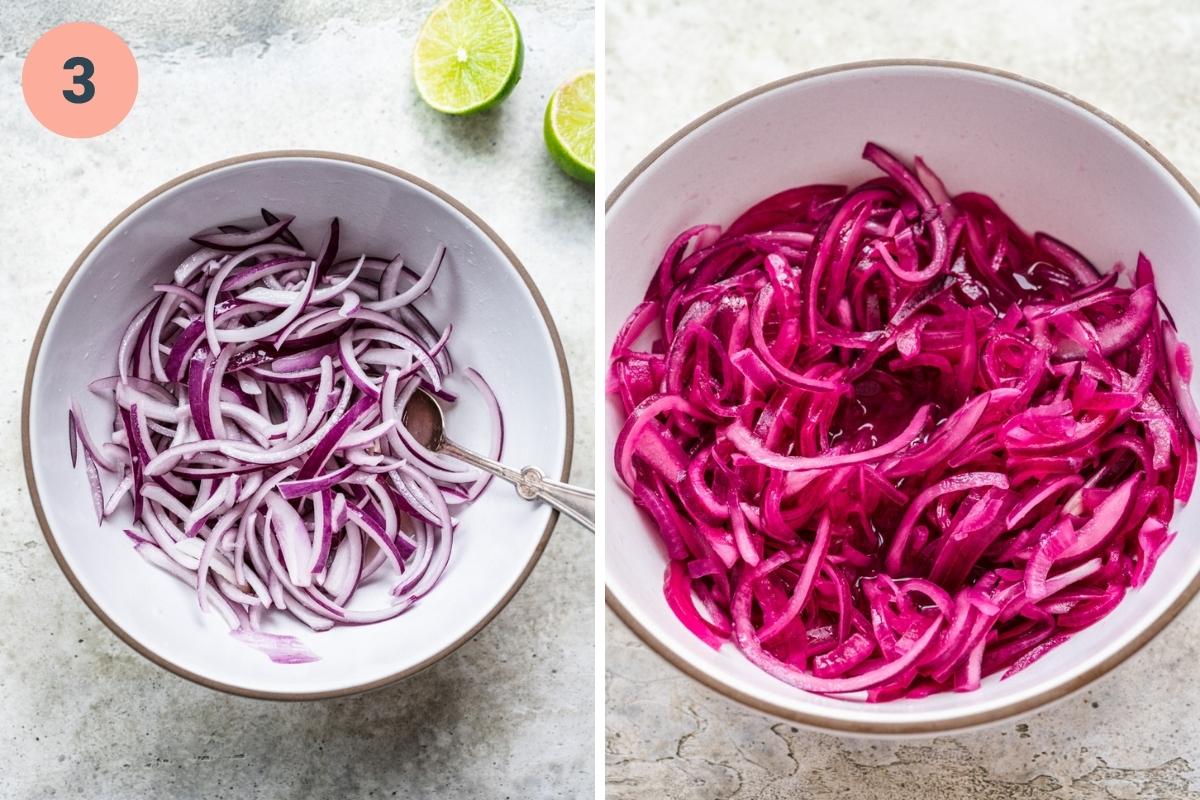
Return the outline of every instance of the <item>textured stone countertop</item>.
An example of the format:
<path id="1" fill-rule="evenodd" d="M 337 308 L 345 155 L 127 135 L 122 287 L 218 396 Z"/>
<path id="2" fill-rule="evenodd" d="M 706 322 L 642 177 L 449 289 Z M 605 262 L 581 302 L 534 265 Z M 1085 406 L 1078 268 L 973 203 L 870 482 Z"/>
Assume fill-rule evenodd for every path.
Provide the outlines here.
<path id="1" fill-rule="evenodd" d="M 1088 690 L 1043 713 L 984 732 L 913 743 L 841 739 L 802 731 L 733 703 L 686 678 L 638 641 L 610 611 L 607 628 L 607 782 L 612 800 L 655 798 L 782 798 L 870 800 L 1159 799 L 1200 797 L 1200 681 L 1194 681 L 1200 612 L 1195 602 L 1149 646 Z M 1194 44 L 1200 32 L 1200 4 L 1149 0 L 1137 2 L 1045 2 L 963 3 L 950 0 L 861 0 L 851 3 L 776 0 L 738 6 L 709 0 L 608 0 L 606 23 L 608 189 L 669 134 L 701 113 L 743 91 L 788 74 L 838 62 L 885 57 L 948 58 L 1009 69 L 1059 87 L 1104 109 L 1143 135 L 1195 182 L 1200 181 L 1200 149 L 1195 133 L 1200 67 Z"/>
<path id="2" fill-rule="evenodd" d="M 339 150 L 389 162 L 435 182 L 481 214 L 520 256 L 540 286 L 562 334 L 573 375 L 576 403 L 575 480 L 591 483 L 593 356 L 593 191 L 564 177 L 544 153 L 542 111 L 555 84 L 592 63 L 594 8 L 588 0 L 513 0 L 527 46 L 524 77 L 513 96 L 491 113 L 467 119 L 444 118 L 422 104 L 411 87 L 409 63 L 413 36 L 433 0 L 264 0 L 174 0 L 97 2 L 10 0 L 0 5 L 0 283 L 5 311 L 0 333 L 0 438 L 0 698 L 0 798 L 130 798 L 573 798 L 590 795 L 594 784 L 593 538 L 578 526 L 563 521 L 524 588 L 488 628 L 445 660 L 398 685 L 351 699 L 289 704 L 234 698 L 189 683 L 154 666 L 118 640 L 89 612 L 59 572 L 32 514 L 22 466 L 19 423 L 22 380 L 33 334 L 52 291 L 77 254 L 103 225 L 139 196 L 183 171 L 230 155 L 280 147 Z M 65 140 L 42 129 L 23 106 L 20 87 L 21 60 L 34 38 L 57 24 L 82 19 L 106 24 L 127 39 L 140 63 L 140 93 L 133 111 L 117 129 L 92 141 Z"/>

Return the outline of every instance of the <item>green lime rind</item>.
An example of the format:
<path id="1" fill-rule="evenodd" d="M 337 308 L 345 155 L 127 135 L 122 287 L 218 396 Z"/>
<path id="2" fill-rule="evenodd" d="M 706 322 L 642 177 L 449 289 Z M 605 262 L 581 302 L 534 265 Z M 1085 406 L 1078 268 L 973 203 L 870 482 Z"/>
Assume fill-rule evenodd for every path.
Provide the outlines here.
<path id="1" fill-rule="evenodd" d="M 418 35 L 413 54 L 413 75 L 418 93 L 425 102 L 437 111 L 452 115 L 468 115 L 494 107 L 509 95 L 520 80 L 524 57 L 524 45 L 518 24 L 511 12 L 500 0 L 447 0 L 432 11 Z"/>
<path id="2" fill-rule="evenodd" d="M 547 148 L 552 158 L 567 175 L 583 182 L 595 183 L 595 71 L 588 70 L 573 77 L 556 89 L 548 102 L 544 118 L 544 136 Z"/>

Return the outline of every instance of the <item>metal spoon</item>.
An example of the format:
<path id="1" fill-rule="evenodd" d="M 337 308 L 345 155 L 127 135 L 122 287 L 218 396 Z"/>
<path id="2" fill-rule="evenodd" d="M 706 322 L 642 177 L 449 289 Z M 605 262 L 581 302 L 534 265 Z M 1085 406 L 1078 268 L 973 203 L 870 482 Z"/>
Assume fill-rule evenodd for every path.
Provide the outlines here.
<path id="1" fill-rule="evenodd" d="M 539 499 L 583 525 L 594 533 L 595 495 L 593 491 L 549 479 L 537 467 L 527 466 L 517 471 L 458 445 L 445 436 L 443 411 L 435 399 L 424 391 L 416 390 L 406 404 L 401 417 L 403 425 L 411 432 L 416 440 L 428 449 L 451 456 L 513 484 L 519 496 L 527 500 Z"/>

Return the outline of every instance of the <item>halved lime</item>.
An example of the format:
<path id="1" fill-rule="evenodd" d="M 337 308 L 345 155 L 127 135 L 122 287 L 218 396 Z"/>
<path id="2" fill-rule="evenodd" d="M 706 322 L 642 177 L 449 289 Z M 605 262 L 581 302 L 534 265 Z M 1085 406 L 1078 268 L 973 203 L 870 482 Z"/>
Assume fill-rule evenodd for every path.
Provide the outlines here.
<path id="1" fill-rule="evenodd" d="M 547 147 L 552 157 L 570 177 L 594 184 L 595 170 L 595 74 L 591 69 L 580 73 L 558 87 L 553 93 L 547 106 L 544 123 L 544 134 Z"/>
<path id="2" fill-rule="evenodd" d="M 520 79 L 523 57 L 523 44 L 517 21 L 501 0 L 446 0 L 430 14 L 418 35 L 413 57 L 415 82 L 419 95 L 434 109 L 448 114 L 465 115 L 492 107 L 509 94 Z"/>

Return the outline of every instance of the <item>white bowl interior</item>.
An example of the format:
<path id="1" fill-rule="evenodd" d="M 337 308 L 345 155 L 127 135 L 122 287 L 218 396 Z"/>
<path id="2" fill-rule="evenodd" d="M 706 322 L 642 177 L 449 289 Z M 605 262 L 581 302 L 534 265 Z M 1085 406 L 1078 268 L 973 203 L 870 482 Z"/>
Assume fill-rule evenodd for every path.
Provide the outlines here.
<path id="1" fill-rule="evenodd" d="M 495 610 L 533 561 L 549 520 L 549 508 L 520 500 L 510 488 L 496 484 L 463 513 L 451 560 L 439 586 L 410 611 L 384 623 L 314 633 L 298 622 L 268 614 L 267 630 L 297 635 L 320 659 L 310 664 L 281 665 L 233 639 L 219 616 L 199 613 L 194 591 L 144 562 L 120 532 L 130 514 L 113 518 L 97 531 L 84 472 L 68 463 L 65 421 L 70 397 L 79 398 L 97 439 L 111 423 L 111 408 L 85 389 L 90 381 L 115 372 L 115 351 L 126 322 L 151 295 L 149 284 L 168 280 L 178 262 L 194 248 L 186 238 L 200 229 L 226 221 L 257 219 L 260 206 L 297 215 L 294 230 L 311 253 L 319 246 L 333 216 L 342 219 L 340 256 L 403 254 L 405 262 L 423 271 L 440 241 L 447 246 L 447 258 L 431 291 L 418 305 L 439 327 L 454 321 L 450 347 L 457 366 L 476 366 L 490 382 L 505 413 L 505 460 L 516 465 L 536 464 L 556 477 L 564 465 L 567 425 L 564 380 L 551 333 L 527 285 L 496 243 L 459 210 L 426 189 L 387 172 L 361 164 L 315 157 L 278 157 L 227 166 L 195 177 L 162 193 L 124 219 L 90 254 L 61 298 L 46 331 L 32 381 L 29 424 L 32 465 L 43 511 L 65 560 L 81 586 L 110 619 L 146 649 L 200 677 L 251 692 L 293 694 L 337 691 L 385 679 L 442 654 Z M 461 402 L 448 413 L 447 431 L 462 443 L 486 449 L 489 426 L 485 407 L 468 383 L 459 381 Z M 386 583 L 354 601 L 366 609 L 386 604 Z"/>
<path id="2" fill-rule="evenodd" d="M 1152 259 L 1163 295 L 1177 320 L 1183 342 L 1200 342 L 1200 310 L 1185 299 L 1200 294 L 1200 273 L 1192 267 L 1200 247 L 1200 209 L 1180 183 L 1142 147 L 1096 115 L 1059 96 L 1013 79 L 968 69 L 926 65 L 877 65 L 813 77 L 774 88 L 732 107 L 686 134 L 634 179 L 612 205 L 607 215 L 605 332 L 608 346 L 641 296 L 668 242 L 682 229 L 701 222 L 727 223 L 752 203 L 783 188 L 811 183 L 855 183 L 878 173 L 859 157 L 864 143 L 872 139 L 907 159 L 920 154 L 954 192 L 971 190 L 989 193 L 1027 230 L 1044 230 L 1072 244 L 1105 270 L 1119 260 L 1132 265 L 1140 248 Z M 1111 615 L 1009 680 L 988 679 L 977 692 L 876 704 L 829 698 L 797 691 L 757 670 L 730 644 L 717 654 L 687 632 L 668 609 L 661 591 L 665 555 L 646 519 L 636 510 L 610 465 L 606 472 L 606 582 L 614 598 L 660 645 L 716 683 L 787 713 L 827 720 L 833 727 L 862 726 L 879 732 L 914 725 L 952 726 L 980 714 L 1003 716 L 1002 710 L 1074 681 L 1126 646 L 1184 592 L 1200 570 L 1200 539 L 1195 534 L 1200 502 L 1177 514 L 1173 529 L 1181 532 L 1145 587 L 1132 593 Z M 606 435 L 610 454 L 621 418 L 611 402 L 606 410 Z"/>

